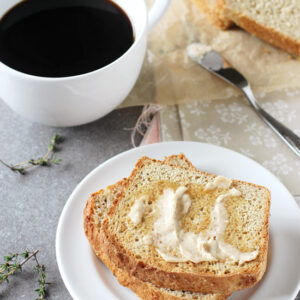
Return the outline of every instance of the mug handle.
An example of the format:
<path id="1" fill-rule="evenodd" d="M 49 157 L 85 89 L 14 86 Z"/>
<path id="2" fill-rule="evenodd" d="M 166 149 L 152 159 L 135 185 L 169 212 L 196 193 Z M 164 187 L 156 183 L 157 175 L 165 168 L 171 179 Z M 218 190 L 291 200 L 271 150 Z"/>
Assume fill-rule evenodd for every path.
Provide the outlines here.
<path id="1" fill-rule="evenodd" d="M 148 33 L 150 33 L 155 26 L 160 20 L 166 12 L 168 8 L 171 1 L 172 0 L 156 0 L 153 5 L 149 12 L 148 17 Z"/>

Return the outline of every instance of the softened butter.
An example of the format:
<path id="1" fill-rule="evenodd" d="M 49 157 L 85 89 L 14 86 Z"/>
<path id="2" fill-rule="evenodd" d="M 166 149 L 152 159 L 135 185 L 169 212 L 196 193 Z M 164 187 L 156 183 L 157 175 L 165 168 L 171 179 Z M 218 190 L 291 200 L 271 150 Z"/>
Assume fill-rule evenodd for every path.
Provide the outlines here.
<path id="1" fill-rule="evenodd" d="M 181 219 L 188 212 L 191 205 L 191 200 L 186 187 L 180 187 L 175 190 L 169 189 L 165 189 L 159 198 L 156 205 L 157 218 L 154 224 L 154 229 L 151 239 L 157 251 L 163 259 L 169 262 L 183 262 L 190 261 L 197 263 L 204 261 L 216 261 L 222 259 L 228 259 L 234 262 L 243 263 L 254 259 L 258 256 L 258 251 L 248 252 L 241 252 L 233 246 L 224 242 L 224 235 L 226 227 L 228 223 L 228 215 L 224 204 L 226 200 L 232 197 L 242 195 L 237 189 L 232 188 L 217 198 L 215 205 L 211 213 L 211 222 L 208 229 L 197 234 L 190 232 L 185 232 L 182 228 Z M 232 181 L 218 175 L 213 182 L 215 188 L 229 189 Z M 149 242 L 149 236 L 146 241 Z"/>
<path id="2" fill-rule="evenodd" d="M 148 196 L 143 196 L 141 197 L 135 201 L 134 205 L 131 208 L 129 215 L 128 215 L 132 222 L 137 225 L 138 224 L 142 221 L 143 216 L 145 209 L 145 201 L 148 201 Z"/>

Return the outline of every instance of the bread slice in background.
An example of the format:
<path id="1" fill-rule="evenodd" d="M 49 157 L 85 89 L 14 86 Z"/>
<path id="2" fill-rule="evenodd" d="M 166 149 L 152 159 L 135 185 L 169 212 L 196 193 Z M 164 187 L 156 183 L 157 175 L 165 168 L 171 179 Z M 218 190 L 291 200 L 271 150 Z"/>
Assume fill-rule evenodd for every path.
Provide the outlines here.
<path id="1" fill-rule="evenodd" d="M 120 284 L 129 288 L 137 294 L 141 299 L 170 300 L 198 299 L 199 300 L 223 300 L 229 297 L 221 293 L 217 294 L 210 294 L 196 293 L 185 291 L 177 291 L 163 288 L 159 288 L 152 284 L 142 281 L 131 275 L 121 268 L 119 268 L 106 256 L 101 247 L 100 236 L 101 225 L 110 207 L 114 201 L 120 194 L 127 179 L 123 179 L 115 184 L 110 186 L 105 190 L 101 190 L 96 193 L 92 194 L 87 203 L 84 212 L 84 227 L 85 233 L 95 253 L 111 271 L 116 277 Z M 196 169 L 186 158 L 183 154 L 178 155 L 174 155 L 165 158 L 164 163 L 175 166 L 180 166 L 184 168 Z"/>
<path id="2" fill-rule="evenodd" d="M 221 192 L 217 190 L 210 193 L 204 192 L 204 187 L 208 182 L 212 182 L 216 176 L 204 172 L 168 165 L 163 162 L 144 157 L 138 161 L 132 173 L 124 185 L 122 193 L 114 203 L 102 225 L 100 233 L 101 247 L 105 254 L 113 264 L 140 280 L 151 283 L 157 286 L 177 290 L 186 290 L 196 292 L 229 294 L 235 291 L 250 287 L 260 280 L 264 273 L 266 267 L 268 243 L 268 229 L 270 202 L 270 192 L 264 187 L 236 180 L 232 181 L 232 186 L 242 192 L 241 196 L 226 202 L 226 207 L 230 221 L 227 226 L 225 240 L 243 252 L 258 250 L 258 256 L 252 261 L 246 262 L 240 265 L 227 260 L 214 262 L 202 261 L 198 263 L 186 262 L 171 263 L 166 261 L 159 255 L 154 246 L 143 243 L 143 237 L 149 233 L 153 227 L 154 218 L 150 216 L 145 216 L 144 221 L 137 225 L 132 222 L 128 216 L 131 209 L 137 199 L 144 195 L 149 195 L 149 207 L 153 209 L 157 200 L 165 188 L 171 188 L 175 189 L 179 186 L 186 186 L 192 199 L 192 205 L 185 219 L 184 230 L 195 232 L 205 229 L 209 225 L 210 214 L 216 199 Z"/>
<path id="3" fill-rule="evenodd" d="M 250 33 L 257 36 L 271 44 L 295 55 L 300 56 L 300 6 L 299 1 L 287 0 L 274 0 L 270 1 L 260 0 L 217 0 L 213 3 L 208 0 L 194 0 L 197 5 L 207 16 L 210 21 L 221 28 L 226 29 L 234 23 Z"/>

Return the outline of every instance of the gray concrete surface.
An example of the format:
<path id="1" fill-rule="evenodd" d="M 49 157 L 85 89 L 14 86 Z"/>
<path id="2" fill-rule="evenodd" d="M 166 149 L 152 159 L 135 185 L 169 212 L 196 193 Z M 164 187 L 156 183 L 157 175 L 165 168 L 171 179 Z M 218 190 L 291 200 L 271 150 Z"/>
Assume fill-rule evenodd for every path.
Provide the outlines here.
<path id="1" fill-rule="evenodd" d="M 15 114 L 0 100 L 0 158 L 6 162 L 16 163 L 43 155 L 53 134 L 57 133 L 65 137 L 58 156 L 64 160 L 60 165 L 51 167 L 38 168 L 31 171 L 27 175 L 21 176 L 0 165 L 0 261 L 3 261 L 3 256 L 10 252 L 19 252 L 25 249 L 31 250 L 36 249 L 40 250 L 38 257 L 41 263 L 45 264 L 47 268 L 48 280 L 52 283 L 49 288 L 49 299 L 67 300 L 71 298 L 61 279 L 56 262 L 55 253 L 55 236 L 58 220 L 63 207 L 70 194 L 83 177 L 102 162 L 123 151 L 131 148 L 130 139 L 130 132 L 123 129 L 132 127 L 141 111 L 141 108 L 130 108 L 115 111 L 102 119 L 87 125 L 71 128 L 51 128 L 27 121 Z M 34 264 L 29 262 L 25 265 L 22 273 L 12 276 L 8 284 L 4 283 L 0 285 L 0 299 L 36 299 L 34 290 L 37 286 L 32 269 Z"/>

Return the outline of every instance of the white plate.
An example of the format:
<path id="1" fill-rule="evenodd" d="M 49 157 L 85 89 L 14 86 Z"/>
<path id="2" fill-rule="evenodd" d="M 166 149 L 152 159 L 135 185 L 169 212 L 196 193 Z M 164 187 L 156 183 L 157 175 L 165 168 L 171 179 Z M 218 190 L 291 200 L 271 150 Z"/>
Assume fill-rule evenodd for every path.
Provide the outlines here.
<path id="1" fill-rule="evenodd" d="M 229 298 L 238 300 L 247 299 L 255 300 L 280 299 L 294 299 L 300 287 L 300 211 L 293 197 L 277 178 L 256 162 L 242 155 L 227 149 L 207 144 L 191 142 L 172 142 L 155 144 L 134 149 L 117 155 L 99 166 L 83 179 L 71 195 L 66 204 L 61 215 L 57 229 L 56 244 L 57 261 L 61 275 L 66 286 L 73 298 L 77 300 L 109 300 L 114 299 L 131 300 L 138 299 L 129 289 L 122 287 L 93 253 L 84 234 L 83 227 L 83 209 L 90 194 L 115 182 L 124 177 L 128 176 L 139 158 L 144 155 L 154 158 L 162 159 L 167 155 L 184 153 L 191 162 L 198 168 L 204 171 L 253 182 L 268 187 L 272 192 L 270 230 L 270 241 L 268 265 L 266 273 L 261 282 L 254 287 L 245 291 L 235 293 Z"/>

